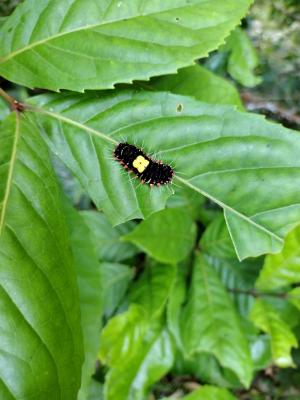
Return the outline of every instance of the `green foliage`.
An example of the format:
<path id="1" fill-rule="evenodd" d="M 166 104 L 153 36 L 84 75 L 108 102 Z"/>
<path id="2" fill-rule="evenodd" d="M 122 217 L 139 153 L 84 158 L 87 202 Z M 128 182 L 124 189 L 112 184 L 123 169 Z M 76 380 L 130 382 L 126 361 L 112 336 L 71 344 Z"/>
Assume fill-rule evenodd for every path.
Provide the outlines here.
<path id="1" fill-rule="evenodd" d="M 240 85 L 251 87 L 261 82 L 257 74 L 259 58 L 245 30 L 237 26 L 246 13 L 251 0 L 168 0 L 164 1 L 120 0 L 24 0 L 9 17 L 14 1 L 5 4 L 4 19 L 0 18 L 0 75 L 6 91 L 0 90 L 0 302 L 2 307 L 0 330 L 1 367 L 0 400 L 152 400 L 178 398 L 189 400 L 221 400 L 277 398 L 298 395 L 300 391 L 296 379 L 300 364 L 298 351 L 300 296 L 299 234 L 300 212 L 300 134 L 246 111 L 236 88 L 225 76 L 229 74 Z M 130 142 L 155 159 L 171 165 L 175 172 L 172 185 L 150 186 L 141 182 L 113 159 L 114 148 L 121 142 Z M 33 86 L 43 89 L 42 94 L 33 97 Z M 207 67 L 224 75 L 219 76 Z"/>
<path id="2" fill-rule="evenodd" d="M 172 194 L 167 186 L 152 190 L 136 181 L 131 183 L 130 177 L 120 165 L 110 159 L 115 145 L 125 137 L 148 150 L 159 149 L 159 156 L 167 163 L 173 162 L 176 171 L 185 174 L 183 179 L 178 173 L 176 180 L 180 185 L 185 186 L 207 197 L 223 208 L 228 228 L 238 255 L 240 259 L 280 251 L 283 245 L 283 238 L 299 220 L 300 208 L 298 204 L 300 195 L 297 186 L 299 164 L 300 138 L 293 132 L 269 122 L 258 116 L 238 112 L 230 108 L 199 103 L 191 98 L 163 93 L 120 91 L 116 93 L 105 93 L 101 99 L 92 95 L 46 95 L 34 100 L 41 106 L 36 111 L 48 144 L 51 149 L 75 175 L 98 207 L 102 208 L 112 222 L 116 224 L 132 218 L 148 217 L 152 213 L 164 207 L 166 199 Z M 250 202 L 244 202 L 254 191 L 256 197 Z M 273 197 L 268 195 L 271 186 Z M 201 136 L 198 132 L 201 123 Z M 78 152 L 78 142 L 81 146 Z"/>
<path id="3" fill-rule="evenodd" d="M 237 106 L 238 109 L 243 110 L 243 106 L 238 92 L 235 87 L 226 80 L 214 74 L 207 69 L 199 65 L 195 65 L 184 69 L 180 69 L 176 75 L 170 75 L 157 79 L 152 85 L 157 89 L 163 91 L 168 90 L 175 94 L 190 96 L 195 97 L 196 99 L 207 103 L 231 105 Z M 196 81 L 198 85 L 194 85 Z"/>
<path id="4" fill-rule="evenodd" d="M 256 284 L 257 288 L 264 290 L 274 290 L 300 281 L 300 261 L 299 257 L 300 253 L 300 230 L 299 227 L 291 232 L 288 236 L 285 242 L 285 245 L 281 253 L 273 255 L 268 255 L 265 259 L 264 265 Z"/>
<path id="5" fill-rule="evenodd" d="M 184 397 L 183 400 L 233 400 L 236 398 L 230 394 L 227 390 L 210 386 L 205 386 L 195 391 L 195 392 L 189 395 Z"/>
<path id="6" fill-rule="evenodd" d="M 125 1 L 92 1 L 88 3 L 77 0 L 27 0 L 24 4 L 20 5 L 2 27 L 0 34 L 6 38 L 0 45 L 0 74 L 12 81 L 30 87 L 41 87 L 54 90 L 65 89 L 80 91 L 87 89 L 103 89 L 112 88 L 115 83 L 130 82 L 134 79 L 146 79 L 152 76 L 175 72 L 179 68 L 189 65 L 197 58 L 207 56 L 208 52 L 218 47 L 248 9 L 252 0 L 216 0 L 212 3 L 195 0 L 172 0 L 145 2 L 133 0 L 129 4 Z"/>
<path id="7" fill-rule="evenodd" d="M 160 262 L 173 264 L 183 260 L 189 254 L 195 243 L 196 227 L 188 213 L 183 209 L 175 208 L 166 209 L 152 215 L 140 224 L 130 233 L 123 237 L 123 240 L 129 241 L 140 248 L 150 256 Z M 180 235 L 177 234 L 179 230 Z"/>
<path id="8" fill-rule="evenodd" d="M 282 320 L 276 311 L 268 304 L 262 300 L 257 300 L 255 303 L 251 313 L 251 317 L 256 326 L 270 335 L 271 339 L 272 356 L 273 356 L 274 363 L 280 367 L 294 366 L 290 353 L 292 347 L 296 347 L 298 346 L 296 338 L 285 321 Z"/>
<path id="9" fill-rule="evenodd" d="M 253 368 L 250 353 L 249 346 L 242 330 L 241 324 L 229 296 L 218 278 L 216 273 L 204 257 L 197 255 L 194 265 L 192 282 L 187 304 L 184 308 L 180 318 L 184 351 L 190 355 L 196 352 L 208 352 L 214 354 L 215 356 L 223 366 L 231 369 L 237 374 L 244 385 L 248 386 L 251 380 Z M 232 342 L 236 343 L 234 347 L 230 346 Z"/>
<path id="10" fill-rule="evenodd" d="M 138 250 L 136 247 L 128 243 L 121 242 L 122 237 L 131 231 L 136 225 L 132 222 L 128 222 L 125 224 L 119 225 L 113 228 L 103 213 L 92 211 L 82 211 L 81 214 L 83 217 L 85 222 L 93 233 L 92 239 L 98 255 L 99 260 L 103 261 L 112 262 L 110 261 L 117 262 L 128 259 L 137 254 Z"/>
<path id="11" fill-rule="evenodd" d="M 74 261 L 76 269 L 79 291 L 79 297 L 81 309 L 81 316 L 85 359 L 82 367 L 81 388 L 78 396 L 78 400 L 85 399 L 89 390 L 90 378 L 93 373 L 94 369 L 95 360 L 97 356 L 99 345 L 99 337 L 101 329 L 102 312 L 102 273 L 93 243 L 92 238 L 93 234 L 85 224 L 81 215 L 67 203 L 65 209 L 70 232 L 70 239 L 74 257 Z"/>
<path id="12" fill-rule="evenodd" d="M 176 268 L 172 265 L 155 264 L 147 266 L 139 280 L 133 284 L 129 296 L 130 302 L 138 304 L 142 306 L 149 319 L 160 316 L 169 297 L 169 295 L 173 287 L 176 276 Z"/>
<path id="13" fill-rule="evenodd" d="M 173 346 L 171 338 L 167 331 L 158 320 L 148 321 L 142 307 L 137 305 L 133 304 L 128 311 L 113 318 L 104 329 L 101 336 L 100 359 L 111 367 L 110 371 L 107 376 L 104 390 L 106 399 L 111 400 L 120 397 L 125 400 L 136 400 L 144 398 L 147 389 L 170 369 L 173 363 Z"/>
<path id="14" fill-rule="evenodd" d="M 133 277 L 134 273 L 132 269 L 128 265 L 117 263 L 102 263 L 101 266 L 102 279 L 105 284 L 103 288 L 104 312 L 106 316 L 111 316 L 120 304 L 124 296 Z"/>
<path id="15" fill-rule="evenodd" d="M 75 398 L 80 385 L 80 371 L 82 359 L 82 345 L 78 295 L 75 272 L 69 250 L 69 239 L 61 202 L 60 191 L 54 175 L 47 149 L 29 115 L 21 115 L 12 114 L 1 123 L 0 134 L 1 145 L 0 166 L 0 248 L 1 283 L 0 299 L 1 303 L 1 358 L 4 365 L 0 387 L 1 399 L 29 398 L 36 392 L 40 399 L 59 398 Z M 72 369 L 67 367 L 72 364 Z"/>
<path id="16" fill-rule="evenodd" d="M 258 56 L 255 49 L 252 44 L 246 33 L 241 28 L 237 28 L 231 35 L 228 39 L 223 49 L 229 53 L 228 66 L 227 66 L 229 74 L 238 82 L 243 85 L 248 87 L 252 87 L 257 85 L 261 82 L 261 78 L 255 75 L 255 70 L 259 63 Z"/>

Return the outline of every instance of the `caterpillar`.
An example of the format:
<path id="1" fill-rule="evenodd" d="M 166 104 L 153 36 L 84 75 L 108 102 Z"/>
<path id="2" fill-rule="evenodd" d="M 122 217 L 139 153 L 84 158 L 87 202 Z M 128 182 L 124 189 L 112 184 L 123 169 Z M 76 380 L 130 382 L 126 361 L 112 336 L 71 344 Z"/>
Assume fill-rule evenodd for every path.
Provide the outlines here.
<path id="1" fill-rule="evenodd" d="M 143 151 L 135 146 L 126 142 L 124 143 L 119 143 L 114 150 L 114 156 L 117 161 L 126 169 L 133 172 L 141 181 L 143 183 L 149 184 L 151 186 L 158 186 L 166 184 L 171 183 L 174 175 L 174 172 L 170 165 L 165 164 L 160 161 L 154 160 L 143 152 Z"/>

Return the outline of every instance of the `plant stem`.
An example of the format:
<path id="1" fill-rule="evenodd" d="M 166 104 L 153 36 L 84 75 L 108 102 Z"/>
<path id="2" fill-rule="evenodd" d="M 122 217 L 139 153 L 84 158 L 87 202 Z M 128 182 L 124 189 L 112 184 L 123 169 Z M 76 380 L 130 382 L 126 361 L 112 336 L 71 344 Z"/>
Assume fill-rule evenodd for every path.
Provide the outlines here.
<path id="1" fill-rule="evenodd" d="M 244 290 L 238 289 L 228 288 L 229 291 L 233 293 L 240 294 L 250 295 L 250 296 L 258 298 L 261 297 L 273 297 L 285 299 L 287 297 L 287 293 L 281 292 L 283 293 L 270 293 L 258 292 L 255 290 Z"/>
<path id="2" fill-rule="evenodd" d="M 12 111 L 22 112 L 25 108 L 25 105 L 12 97 L 7 93 L 0 87 L 0 96 L 9 104 Z"/>

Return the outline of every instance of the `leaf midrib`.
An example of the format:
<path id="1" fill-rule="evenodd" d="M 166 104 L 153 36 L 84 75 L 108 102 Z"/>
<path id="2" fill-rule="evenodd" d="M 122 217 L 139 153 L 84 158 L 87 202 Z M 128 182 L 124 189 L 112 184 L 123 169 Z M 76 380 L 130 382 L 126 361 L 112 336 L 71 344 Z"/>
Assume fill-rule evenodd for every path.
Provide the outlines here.
<path id="1" fill-rule="evenodd" d="M 284 242 L 283 238 L 270 231 L 262 225 L 259 224 L 247 216 L 231 207 L 202 189 L 194 185 L 187 180 L 178 176 L 174 177 L 177 181 L 186 186 L 197 192 L 216 203 L 225 210 L 227 210 L 231 212 L 255 227 L 260 230 L 272 237 L 281 244 L 285 243 Z M 54 112 L 49 111 L 38 107 L 34 107 L 30 105 L 28 111 L 37 112 L 44 114 L 74 126 L 98 137 L 105 141 L 113 143 L 114 145 L 118 145 L 119 142 L 115 140 L 111 137 L 103 133 L 85 125 L 81 123 L 68 118 Z"/>
<path id="2" fill-rule="evenodd" d="M 72 29 L 68 31 L 62 32 L 56 34 L 37 41 L 30 44 L 10 53 L 4 57 L 0 58 L 0 64 L 4 63 L 18 55 L 40 45 L 51 41 L 60 37 L 65 36 L 71 34 L 75 32 L 79 32 L 83 30 L 87 30 L 111 24 L 118 22 L 123 22 L 128 20 L 132 20 L 138 18 L 151 16 L 165 12 L 168 12 L 184 8 L 188 8 L 192 6 L 188 5 L 184 6 L 170 8 L 162 11 L 158 11 L 147 14 L 138 15 L 126 18 L 114 19 L 108 21 L 104 21 L 100 23 L 93 24 L 82 26 Z M 201 4 L 209 2 L 207 1 L 202 1 Z"/>
<path id="3" fill-rule="evenodd" d="M 5 222 L 5 218 L 9 200 L 9 197 L 11 192 L 13 177 L 14 169 L 17 157 L 17 149 L 20 136 L 20 117 L 17 111 L 15 114 L 16 118 L 15 123 L 15 128 L 13 144 L 11 156 L 9 163 L 9 167 L 6 185 L 5 186 L 4 198 L 3 200 L 1 213 L 0 218 L 0 237 L 2 233 L 4 228 Z"/>

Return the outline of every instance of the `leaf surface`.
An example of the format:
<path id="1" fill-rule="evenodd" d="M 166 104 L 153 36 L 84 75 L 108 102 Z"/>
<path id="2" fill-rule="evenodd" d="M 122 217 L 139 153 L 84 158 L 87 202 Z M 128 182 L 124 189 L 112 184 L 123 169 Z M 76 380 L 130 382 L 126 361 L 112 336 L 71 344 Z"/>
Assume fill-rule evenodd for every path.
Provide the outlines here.
<path id="1" fill-rule="evenodd" d="M 122 242 L 121 237 L 127 234 L 135 228 L 136 224 L 129 221 L 126 223 L 113 227 L 107 218 L 103 213 L 92 211 L 82 211 L 82 215 L 86 223 L 93 233 L 92 238 L 100 260 L 110 262 L 119 262 L 127 259 L 137 254 L 139 250 L 135 246 L 130 243 Z"/>
<path id="2" fill-rule="evenodd" d="M 186 396 L 184 396 L 182 400 L 234 400 L 236 399 L 228 390 L 221 388 L 205 385 L 204 386 L 196 390 L 190 394 Z"/>
<path id="3" fill-rule="evenodd" d="M 281 368 L 292 367 L 294 364 L 291 355 L 291 349 L 298 346 L 297 340 L 287 323 L 283 320 L 273 307 L 259 298 L 255 303 L 251 312 L 251 318 L 254 324 L 259 328 L 270 335 L 271 339 L 271 347 L 273 360 L 275 364 Z"/>
<path id="4" fill-rule="evenodd" d="M 243 110 L 243 106 L 238 92 L 232 83 L 205 68 L 200 65 L 195 65 L 187 68 L 180 69 L 177 74 L 164 76 L 156 80 L 151 84 L 157 89 L 163 91 L 169 91 L 175 94 L 190 96 L 194 97 L 198 100 L 208 103 L 230 105 L 237 106 L 238 109 Z"/>
<path id="5" fill-rule="evenodd" d="M 114 263 L 102 262 L 101 265 L 102 277 L 105 284 L 103 289 L 104 291 L 103 299 L 104 303 L 104 312 L 106 316 L 111 316 L 116 309 L 120 303 L 126 292 L 128 288 L 129 284 L 133 278 L 134 272 L 132 268 L 127 265 L 118 263 Z"/>
<path id="6" fill-rule="evenodd" d="M 134 304 L 132 304 L 127 312 L 118 315 L 111 319 L 103 331 L 102 336 L 100 355 L 102 361 L 110 366 L 110 370 L 106 376 L 106 380 L 104 390 L 106 400 L 114 400 L 117 398 L 121 398 L 125 400 L 139 400 L 145 397 L 150 386 L 160 379 L 172 366 L 174 359 L 174 352 L 173 343 L 169 334 L 162 326 L 158 320 L 154 320 L 150 323 L 147 319 L 142 307 Z"/>
<path id="7" fill-rule="evenodd" d="M 80 213 L 74 209 L 66 201 L 65 212 L 70 232 L 71 245 L 74 257 L 75 264 L 79 289 L 79 293 L 84 347 L 84 363 L 82 367 L 81 386 L 78 396 L 78 400 L 85 400 L 87 399 L 91 377 L 94 373 L 99 347 L 99 339 L 102 322 L 103 296 L 102 273 L 100 264 L 98 260 L 96 250 L 93 244 L 92 238 L 93 234 L 89 229 Z"/>
<path id="8" fill-rule="evenodd" d="M 227 41 L 225 45 L 222 49 L 230 52 L 228 63 L 228 71 L 232 78 L 241 84 L 247 87 L 253 87 L 257 85 L 262 81 L 261 77 L 255 75 L 255 68 L 259 65 L 259 61 L 257 52 L 246 32 L 240 28 L 236 28 L 231 34 Z"/>
<path id="9" fill-rule="evenodd" d="M 298 189 L 300 182 L 300 134 L 269 122 L 259 116 L 237 112 L 228 107 L 208 105 L 187 97 L 162 93 L 156 93 L 120 91 L 113 93 L 101 93 L 101 98 L 93 94 L 84 96 L 64 95 L 49 95 L 38 97 L 35 101 L 42 107 L 39 120 L 49 146 L 65 163 L 81 183 L 99 209 L 103 209 L 114 225 L 135 218 L 145 218 L 155 211 L 164 208 L 166 200 L 171 194 L 169 186 L 151 188 L 135 180 L 111 157 L 117 143 L 125 140 L 145 149 L 147 153 L 158 152 L 155 157 L 174 166 L 175 174 L 174 182 L 203 195 L 224 209 L 227 225 L 237 253 L 240 259 L 265 253 L 280 252 L 285 236 L 300 220 L 300 193 Z"/>
<path id="10" fill-rule="evenodd" d="M 257 288 L 261 290 L 272 290 L 292 284 L 300 282 L 300 228 L 298 227 L 288 234 L 283 250 L 279 254 L 273 255 L 267 255 L 264 262 L 263 268 L 256 283 Z"/>
<path id="11" fill-rule="evenodd" d="M 174 265 L 168 265 L 152 263 L 146 267 L 140 279 L 132 284 L 129 296 L 130 302 L 141 305 L 149 318 L 159 317 L 165 306 L 175 281 L 176 273 L 176 269 Z"/>
<path id="12" fill-rule="evenodd" d="M 69 238 L 61 202 L 61 194 L 52 167 L 47 148 L 40 136 L 37 128 L 29 116 L 12 114 L 2 122 L 0 129 L 1 150 L 0 155 L 0 263 L 1 285 L 0 293 L 1 321 L 0 341 L 1 345 L 1 367 L 0 398 L 4 400 L 39 398 L 41 400 L 58 399 L 75 399 L 80 385 L 81 366 L 83 355 L 78 293 L 74 268 L 69 247 Z"/>
<path id="13" fill-rule="evenodd" d="M 190 355 L 197 353 L 205 352 L 213 354 L 219 361 L 221 365 L 234 371 L 244 385 L 248 386 L 251 380 L 253 367 L 247 340 L 242 330 L 240 321 L 229 296 L 226 291 L 213 268 L 207 262 L 202 256 L 197 255 L 194 265 L 192 282 L 187 304 L 183 310 L 181 318 L 182 337 L 186 353 Z"/>
<path id="14" fill-rule="evenodd" d="M 182 208 L 169 208 L 153 214 L 147 219 L 143 221 L 130 233 L 123 237 L 123 240 L 129 241 L 137 246 L 156 260 L 163 263 L 176 263 L 183 260 L 189 253 L 194 245 L 196 234 L 196 227 L 188 213 Z"/>
<path id="15" fill-rule="evenodd" d="M 147 79 L 152 76 L 175 72 L 178 68 L 193 64 L 195 59 L 206 56 L 209 51 L 215 50 L 246 13 L 251 0 L 216 0 L 212 2 L 204 0 L 157 0 L 149 2 L 141 0 L 133 0 L 129 2 L 122 0 L 89 0 L 28 0 L 23 4 L 18 6 L 15 12 L 5 22 L 0 32 L 2 39 L 0 47 L 0 74 L 9 80 L 30 87 L 40 87 L 54 90 L 65 89 L 80 91 L 87 89 L 103 89 L 112 88 L 115 83 L 130 82 L 134 79 Z"/>

